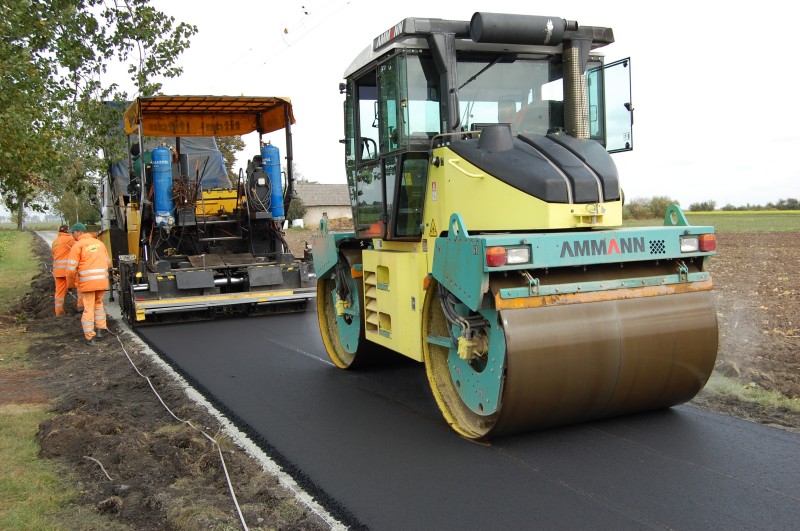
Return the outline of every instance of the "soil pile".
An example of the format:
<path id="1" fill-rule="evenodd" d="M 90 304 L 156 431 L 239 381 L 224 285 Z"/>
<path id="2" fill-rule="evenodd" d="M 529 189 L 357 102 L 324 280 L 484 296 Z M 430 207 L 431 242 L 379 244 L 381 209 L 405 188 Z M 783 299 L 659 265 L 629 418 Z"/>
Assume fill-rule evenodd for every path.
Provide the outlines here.
<path id="1" fill-rule="evenodd" d="M 328 227 L 329 231 L 354 231 L 354 223 L 352 218 L 346 217 L 342 217 L 340 218 L 332 218 L 328 220 Z"/>

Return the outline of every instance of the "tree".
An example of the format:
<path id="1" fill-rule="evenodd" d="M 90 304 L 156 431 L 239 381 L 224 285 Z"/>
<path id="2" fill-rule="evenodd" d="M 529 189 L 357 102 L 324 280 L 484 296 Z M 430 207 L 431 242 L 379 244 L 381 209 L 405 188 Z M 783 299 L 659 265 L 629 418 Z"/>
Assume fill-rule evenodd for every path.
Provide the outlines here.
<path id="1" fill-rule="evenodd" d="M 100 221 L 100 213 L 95 205 L 92 201 L 87 193 L 77 194 L 71 191 L 66 191 L 53 201 L 53 209 L 59 213 L 62 219 L 66 224 L 70 225 L 77 222 L 81 222 L 87 224 L 94 224 Z"/>
<path id="2" fill-rule="evenodd" d="M 161 88 L 155 76 L 175 77 L 182 71 L 174 64 L 198 28 L 180 23 L 149 6 L 150 0 L 118 0 L 106 3 L 93 0 L 5 0 L 0 7 L 0 158 L 0 192 L 7 207 L 23 219 L 26 208 L 44 210 L 43 193 L 70 190 L 79 193 L 101 173 L 104 165 L 98 153 L 122 152 L 125 140 L 112 133 L 118 126 L 128 94 L 117 85 L 104 79 L 109 63 L 115 60 L 128 65 L 128 73 L 138 95 L 152 95 Z"/>
<path id="3" fill-rule="evenodd" d="M 640 220 L 644 219 L 663 218 L 665 215 L 667 207 L 671 205 L 679 205 L 678 201 L 666 196 L 657 196 L 650 198 L 636 198 L 628 202 L 623 208 L 623 218 Z"/>
<path id="4" fill-rule="evenodd" d="M 216 138 L 217 147 L 222 154 L 225 161 L 228 177 L 232 183 L 238 183 L 238 170 L 234 167 L 236 160 L 236 155 L 244 149 L 245 144 L 241 136 L 222 136 Z"/>
<path id="5" fill-rule="evenodd" d="M 303 219 L 307 211 L 307 208 L 299 197 L 295 196 L 291 198 L 288 210 L 286 214 L 287 219 L 291 221 L 299 219 Z"/>
<path id="6" fill-rule="evenodd" d="M 795 198 L 788 198 L 786 199 L 780 199 L 775 206 L 778 210 L 800 210 L 800 202 Z"/>
<path id="7" fill-rule="evenodd" d="M 679 205 L 679 202 L 667 196 L 655 196 L 650 201 L 650 213 L 652 218 L 662 218 L 665 216 L 667 208 L 671 205 Z"/>
<path id="8" fill-rule="evenodd" d="M 712 200 L 702 201 L 704 202 L 693 203 L 689 205 L 689 211 L 694 212 L 710 212 L 715 210 L 716 206 L 716 202 Z"/>

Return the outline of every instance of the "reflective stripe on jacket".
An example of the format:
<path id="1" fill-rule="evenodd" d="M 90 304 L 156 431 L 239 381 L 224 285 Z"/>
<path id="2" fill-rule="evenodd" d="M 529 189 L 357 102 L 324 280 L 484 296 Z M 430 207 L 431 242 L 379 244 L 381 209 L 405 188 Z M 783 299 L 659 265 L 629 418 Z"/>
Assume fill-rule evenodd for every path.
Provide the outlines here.
<path id="1" fill-rule="evenodd" d="M 63 232 L 59 232 L 52 244 L 53 266 L 53 273 L 54 277 L 67 277 L 69 272 L 68 269 L 68 259 L 71 249 L 76 242 L 71 234 Z"/>
<path id="2" fill-rule="evenodd" d="M 81 292 L 104 291 L 109 289 L 109 282 L 108 269 L 111 265 L 105 245 L 90 234 L 84 233 L 78 239 L 76 243 L 72 248 L 68 260 L 68 269 L 73 277 L 77 274 L 77 287 Z"/>

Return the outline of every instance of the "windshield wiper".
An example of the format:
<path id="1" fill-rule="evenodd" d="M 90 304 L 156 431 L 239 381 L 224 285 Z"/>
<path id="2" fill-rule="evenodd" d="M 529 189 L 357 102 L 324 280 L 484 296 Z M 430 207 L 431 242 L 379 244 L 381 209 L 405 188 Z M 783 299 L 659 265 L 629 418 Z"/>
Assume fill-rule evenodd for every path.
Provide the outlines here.
<path id="1" fill-rule="evenodd" d="M 505 55 L 499 55 L 482 69 L 475 74 L 467 80 L 460 86 L 458 88 L 459 91 L 467 85 L 476 79 L 486 71 L 493 66 L 499 62 Z"/>

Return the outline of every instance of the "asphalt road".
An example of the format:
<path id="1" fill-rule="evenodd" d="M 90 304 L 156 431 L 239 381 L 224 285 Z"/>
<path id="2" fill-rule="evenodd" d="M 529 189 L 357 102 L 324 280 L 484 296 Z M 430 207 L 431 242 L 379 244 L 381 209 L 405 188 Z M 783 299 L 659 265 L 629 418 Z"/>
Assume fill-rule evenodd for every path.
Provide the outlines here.
<path id="1" fill-rule="evenodd" d="M 339 371 L 328 360 L 320 341 L 314 309 L 305 313 L 145 327 L 139 332 L 149 343 L 246 431 L 334 515 L 348 525 L 379 530 L 406 529 L 687 529 L 798 529 L 800 518 L 800 435 L 684 406 L 664 411 L 503 438 L 484 446 L 462 439 L 447 427 L 436 408 L 421 364 L 399 359 L 396 364 L 364 372 Z"/>

